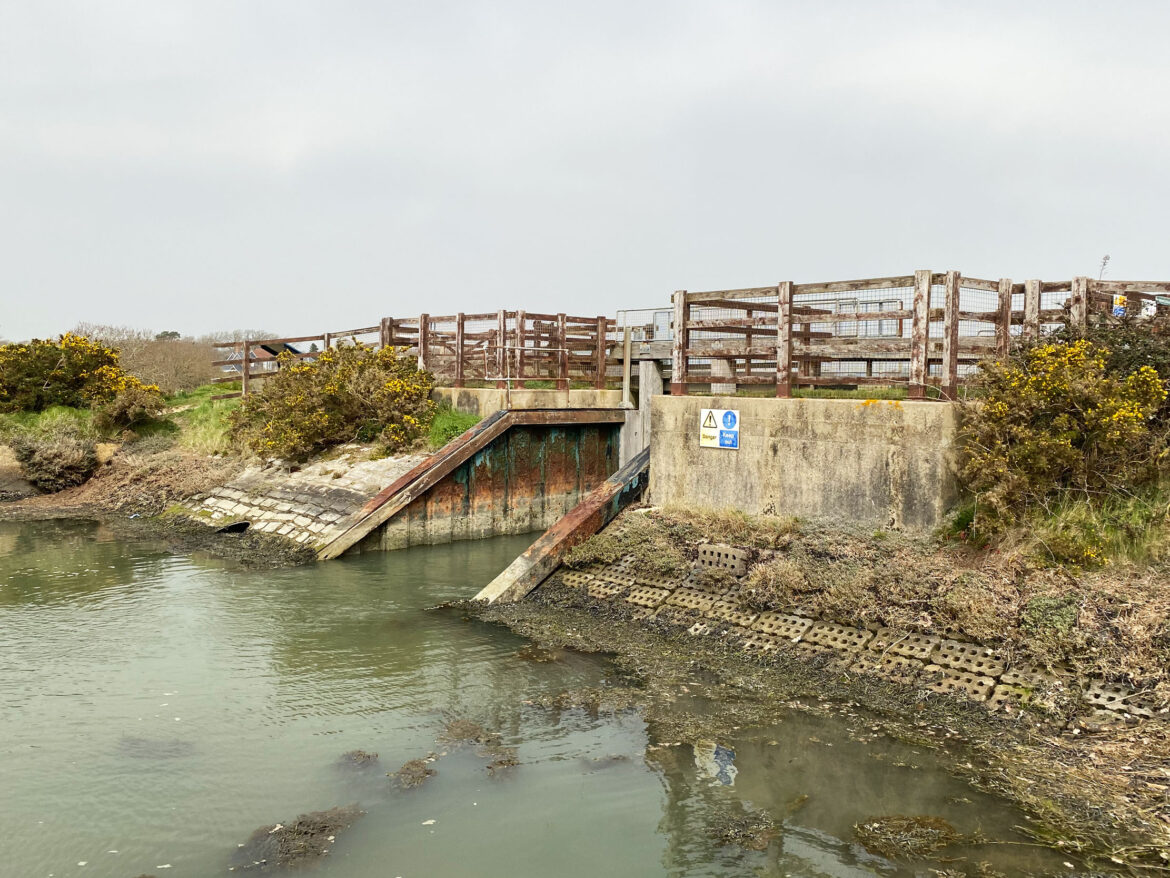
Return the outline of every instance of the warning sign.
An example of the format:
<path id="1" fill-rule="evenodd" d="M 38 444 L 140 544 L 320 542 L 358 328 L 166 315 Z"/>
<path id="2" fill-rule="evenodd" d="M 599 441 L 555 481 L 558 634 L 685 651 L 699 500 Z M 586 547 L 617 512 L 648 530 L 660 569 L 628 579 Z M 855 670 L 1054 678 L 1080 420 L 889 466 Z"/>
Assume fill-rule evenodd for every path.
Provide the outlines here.
<path id="1" fill-rule="evenodd" d="M 738 410 L 701 409 L 699 437 L 701 447 L 708 447 L 734 449 L 739 449 L 740 423 Z"/>

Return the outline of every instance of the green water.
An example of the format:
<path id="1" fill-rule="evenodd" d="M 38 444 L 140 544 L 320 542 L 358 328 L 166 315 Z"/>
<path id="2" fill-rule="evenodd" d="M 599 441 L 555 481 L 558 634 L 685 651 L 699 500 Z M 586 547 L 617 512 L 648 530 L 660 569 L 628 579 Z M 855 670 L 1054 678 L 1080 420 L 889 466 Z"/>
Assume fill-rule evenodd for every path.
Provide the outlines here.
<path id="1" fill-rule="evenodd" d="M 472 595 L 529 543 L 527 536 L 383 553 L 285 571 L 241 571 L 210 560 L 173 555 L 153 544 L 118 541 L 100 524 L 0 522 L 0 876 L 171 877 L 225 875 L 233 852 L 258 826 L 357 801 L 368 814 L 344 834 L 315 873 L 325 878 L 486 876 L 825 875 L 910 875 L 914 871 L 868 855 L 850 839 L 853 822 L 880 814 L 935 814 L 995 839 L 1020 840 L 1011 829 L 1023 816 L 951 778 L 925 753 L 886 739 L 855 741 L 829 720 L 795 712 L 776 728 L 744 731 L 740 740 L 719 742 L 735 752 L 733 784 L 725 786 L 690 745 L 659 748 L 636 713 L 594 718 L 581 711 L 550 713 L 524 703 L 538 694 L 603 682 L 611 672 L 603 658 L 572 654 L 541 664 L 517 655 L 526 642 L 506 631 L 428 606 Z M 384 774 L 434 750 L 443 723 L 457 716 L 479 721 L 519 749 L 520 766 L 493 777 L 471 749 L 452 753 L 437 762 L 438 775 L 418 790 L 395 790 Z M 797 796 L 809 797 L 766 853 L 720 846 L 707 835 L 713 814 L 738 800 L 779 813 Z M 1060 859 L 1031 847 L 981 847 L 958 851 L 971 862 L 989 860 L 1011 874 L 1059 867 Z M 338 765 L 340 753 L 358 748 L 380 753 L 381 768 L 364 772 Z"/>

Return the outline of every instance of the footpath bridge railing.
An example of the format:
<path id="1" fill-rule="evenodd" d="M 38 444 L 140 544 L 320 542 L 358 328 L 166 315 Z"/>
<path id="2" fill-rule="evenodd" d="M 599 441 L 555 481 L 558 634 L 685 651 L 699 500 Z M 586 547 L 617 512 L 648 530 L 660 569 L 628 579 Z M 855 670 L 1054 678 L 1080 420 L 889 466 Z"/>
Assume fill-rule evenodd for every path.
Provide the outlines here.
<path id="1" fill-rule="evenodd" d="M 1170 282 L 1106 281 L 1080 277 L 1058 282 L 968 278 L 956 271 L 940 273 L 920 269 L 912 275 L 803 284 L 786 281 L 773 286 L 703 292 L 676 291 L 673 298 L 672 394 L 685 394 L 693 385 L 709 385 L 712 393 L 734 393 L 738 386 L 772 385 L 778 397 L 790 396 L 794 387 L 877 385 L 907 385 L 909 398 L 925 398 L 928 385 L 938 387 L 943 398 L 952 399 L 980 359 L 1006 356 L 1014 337 L 1033 338 L 1066 322 L 1084 327 L 1091 313 L 1149 315 L 1170 305 Z"/>
<path id="2" fill-rule="evenodd" d="M 321 351 L 342 345 L 360 343 L 379 348 L 394 346 L 417 356 L 419 368 L 433 373 L 440 385 L 463 387 L 469 382 L 502 387 L 528 381 L 548 381 L 564 391 L 574 382 L 604 389 L 607 381 L 615 335 L 615 320 L 602 316 L 591 317 L 504 310 L 488 313 L 435 316 L 425 314 L 408 318 L 383 318 L 377 326 L 295 337 L 244 340 L 219 344 L 218 348 L 231 350 L 226 357 L 212 363 L 233 373 L 213 380 L 217 383 L 241 382 L 242 390 L 217 397 L 225 399 L 250 394 L 253 382 L 278 373 L 282 356 L 296 360 L 316 358 Z"/>

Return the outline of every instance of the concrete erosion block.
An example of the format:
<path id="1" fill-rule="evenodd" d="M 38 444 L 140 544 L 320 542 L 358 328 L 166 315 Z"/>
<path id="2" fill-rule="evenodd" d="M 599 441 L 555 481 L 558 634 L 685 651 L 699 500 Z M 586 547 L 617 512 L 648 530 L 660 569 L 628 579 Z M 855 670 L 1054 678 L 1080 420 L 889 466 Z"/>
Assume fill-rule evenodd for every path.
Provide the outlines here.
<path id="1" fill-rule="evenodd" d="M 711 596 L 695 589 L 679 588 L 672 593 L 667 599 L 667 603 L 671 605 L 704 612 L 710 610 L 715 601 Z"/>
<path id="2" fill-rule="evenodd" d="M 681 583 L 677 577 L 666 576 L 659 574 L 644 572 L 634 572 L 636 584 L 671 590 L 678 588 Z"/>
<path id="3" fill-rule="evenodd" d="M 1013 712 L 1028 703 L 1031 699 L 1031 693 L 1029 689 L 1023 687 L 1005 684 L 996 685 L 988 700 L 988 709 L 993 711 L 1006 712 Z"/>
<path id="4" fill-rule="evenodd" d="M 792 641 L 784 637 L 758 631 L 753 631 L 752 635 L 743 639 L 741 646 L 745 652 L 760 654 L 771 652 L 792 645 Z"/>
<path id="5" fill-rule="evenodd" d="M 977 644 L 953 640 L 943 640 L 936 646 L 929 659 L 935 664 L 977 675 L 997 677 L 1005 671 L 1006 663 L 997 650 Z"/>
<path id="6" fill-rule="evenodd" d="M 693 636 L 700 636 L 708 634 L 712 629 L 708 623 L 701 621 L 696 623 L 687 629 L 687 633 Z"/>
<path id="7" fill-rule="evenodd" d="M 699 546 L 697 562 L 700 566 L 708 568 L 724 569 L 736 576 L 746 575 L 750 554 L 748 550 L 717 544 L 704 544 Z"/>
<path id="8" fill-rule="evenodd" d="M 624 590 L 628 586 L 621 584 L 599 580 L 595 580 L 587 585 L 587 594 L 592 598 L 599 600 L 605 600 L 610 598 Z"/>
<path id="9" fill-rule="evenodd" d="M 1093 678 L 1087 684 L 1082 694 L 1082 700 L 1100 709 L 1125 713 L 1138 718 L 1149 718 L 1155 715 L 1152 705 L 1133 688 L 1121 683 L 1113 683 Z"/>
<path id="10" fill-rule="evenodd" d="M 762 633 L 791 641 L 799 639 L 813 624 L 810 619 L 794 615 L 770 611 L 761 614 L 752 626 L 753 629 Z"/>
<path id="11" fill-rule="evenodd" d="M 738 605 L 725 601 L 713 601 L 711 605 L 706 612 L 707 616 L 748 628 L 757 620 L 758 614 L 742 610 Z"/>
<path id="12" fill-rule="evenodd" d="M 835 649 L 847 651 L 856 651 L 866 646 L 873 637 L 873 632 L 828 622 L 820 622 L 812 625 L 802 638 L 802 642 L 821 645 Z"/>
<path id="13" fill-rule="evenodd" d="M 886 627 L 881 627 L 867 646 L 870 650 L 919 660 L 924 662 L 930 659 L 932 654 L 941 641 L 941 637 L 908 632 Z"/>
<path id="14" fill-rule="evenodd" d="M 890 678 L 896 681 L 906 683 L 914 681 L 921 673 L 924 667 L 923 663 L 915 659 L 897 655 L 886 655 L 874 654 L 867 650 L 858 651 L 856 659 L 849 667 L 850 672 L 874 674 Z"/>
<path id="15" fill-rule="evenodd" d="M 626 602 L 641 606 L 655 608 L 668 596 L 669 592 L 665 589 L 640 586 L 634 586 L 625 597 Z"/>
<path id="16" fill-rule="evenodd" d="M 586 572 L 574 570 L 568 570 L 561 574 L 561 580 L 564 585 L 575 588 L 579 587 L 583 587 L 594 580 L 593 575 Z"/>
<path id="17" fill-rule="evenodd" d="M 684 628 L 688 628 L 699 622 L 706 621 L 695 611 L 681 607 L 662 604 L 653 612 L 654 621 L 664 624 Z"/>
<path id="18" fill-rule="evenodd" d="M 945 694 L 961 694 L 977 701 L 986 701 L 994 689 L 996 682 L 992 677 L 984 676 L 966 671 L 954 669 L 932 664 L 925 667 L 922 672 L 931 678 L 926 687 L 929 691 Z"/>

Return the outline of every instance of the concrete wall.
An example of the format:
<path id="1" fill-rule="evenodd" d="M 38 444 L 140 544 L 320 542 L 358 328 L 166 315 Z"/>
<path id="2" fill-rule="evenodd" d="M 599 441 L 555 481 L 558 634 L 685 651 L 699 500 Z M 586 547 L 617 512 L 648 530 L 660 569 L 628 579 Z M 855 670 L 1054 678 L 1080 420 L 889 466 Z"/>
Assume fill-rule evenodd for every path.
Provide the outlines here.
<path id="1" fill-rule="evenodd" d="M 733 507 L 754 514 L 790 515 L 877 527 L 934 528 L 957 498 L 955 468 L 957 419 L 954 406 L 945 403 L 810 399 L 769 399 L 734 397 L 657 397 L 652 402 L 650 501 L 657 505 L 677 505 L 714 509 Z M 741 427 L 740 450 L 699 447 L 700 410 L 704 408 L 739 409 Z"/>
<path id="2" fill-rule="evenodd" d="M 565 391 L 547 390 L 481 388 L 455 388 L 441 387 L 432 391 L 432 398 L 439 402 L 448 401 L 455 410 L 485 417 L 497 411 L 515 409 L 558 409 L 621 408 L 621 390 L 574 389 Z"/>
<path id="3" fill-rule="evenodd" d="M 566 427 L 526 426 L 511 429 L 358 544 L 356 551 L 391 550 L 413 545 L 441 543 L 548 529 L 576 505 L 582 497 L 617 471 L 620 423 Z"/>

